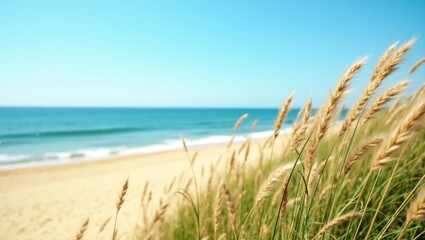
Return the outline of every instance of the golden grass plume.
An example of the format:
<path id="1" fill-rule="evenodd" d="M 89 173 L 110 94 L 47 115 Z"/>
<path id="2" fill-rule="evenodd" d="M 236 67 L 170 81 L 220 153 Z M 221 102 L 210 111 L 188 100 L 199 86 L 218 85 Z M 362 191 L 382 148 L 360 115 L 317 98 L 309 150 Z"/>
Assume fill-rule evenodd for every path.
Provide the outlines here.
<path id="1" fill-rule="evenodd" d="M 280 110 L 277 118 L 275 123 L 274 132 L 274 137 L 275 139 L 278 135 L 282 124 L 286 116 L 290 109 L 293 97 L 293 92 L 286 100 L 284 104 L 282 106 Z"/>
<path id="2" fill-rule="evenodd" d="M 306 133 L 308 127 L 308 123 L 310 119 L 311 112 L 312 106 L 312 99 L 310 96 L 309 99 L 306 105 L 304 105 L 302 118 L 300 122 L 297 126 L 298 127 L 294 128 L 292 144 L 291 148 L 294 149 L 298 147 L 305 139 Z"/>
<path id="3" fill-rule="evenodd" d="M 382 142 L 383 138 L 381 137 L 375 137 L 362 143 L 354 152 L 353 155 L 352 153 L 346 162 L 346 163 L 344 167 L 344 173 L 346 174 L 351 170 L 354 165 L 360 158 L 362 156 L 370 149 Z"/>
<path id="4" fill-rule="evenodd" d="M 421 59 L 417 62 L 415 64 L 409 71 L 409 74 L 411 74 L 417 70 L 425 61 L 425 57 Z"/>
<path id="5" fill-rule="evenodd" d="M 397 150 L 398 150 L 401 145 L 407 141 L 410 136 L 414 131 L 416 126 L 422 119 L 425 114 L 425 101 L 424 101 L 416 105 L 413 110 L 401 121 L 392 133 L 384 145 L 382 145 L 372 163 L 372 170 L 376 170 L 384 167 L 392 161 L 391 155 Z"/>
<path id="6" fill-rule="evenodd" d="M 89 222 L 90 219 L 88 218 L 83 224 L 80 229 L 78 233 L 77 234 L 75 239 L 77 240 L 81 240 L 83 237 L 85 233 L 88 226 Z"/>
<path id="7" fill-rule="evenodd" d="M 320 229 L 313 239 L 315 239 L 322 235 L 336 226 L 351 220 L 356 218 L 360 218 L 363 216 L 361 212 L 350 212 L 335 218 L 328 223 Z"/>
<path id="8" fill-rule="evenodd" d="M 233 131 L 236 131 L 245 120 L 248 116 L 248 114 L 245 114 L 243 115 L 238 119 L 233 128 Z"/>
<path id="9" fill-rule="evenodd" d="M 270 174 L 263 184 L 262 185 L 255 198 L 254 207 L 265 200 L 270 194 L 272 190 L 276 183 L 281 181 L 283 176 L 293 168 L 296 167 L 295 162 L 291 162 L 283 165 L 277 168 L 272 172 Z"/>
<path id="10" fill-rule="evenodd" d="M 409 50 L 415 42 L 415 39 L 412 39 L 402 46 L 394 53 L 394 49 L 398 43 L 393 44 L 383 55 L 376 66 L 374 71 L 371 77 L 371 81 L 364 91 L 359 99 L 353 106 L 349 111 L 341 127 L 340 135 L 344 134 L 354 121 L 358 117 L 369 100 L 378 87 L 379 87 L 384 79 L 392 73 L 397 70 L 398 65 L 404 60 L 404 56 Z"/>
<path id="11" fill-rule="evenodd" d="M 419 193 L 416 198 L 411 204 L 407 212 L 406 218 L 406 222 L 417 221 L 425 219 L 425 186 Z"/>
<path id="12" fill-rule="evenodd" d="M 129 185 L 128 178 L 127 178 L 122 187 L 122 189 L 117 202 L 116 205 L 117 210 L 118 212 L 121 208 L 125 200 L 125 198 L 128 188 Z"/>
<path id="13" fill-rule="evenodd" d="M 369 120 L 379 111 L 383 108 L 384 105 L 390 101 L 397 95 L 404 91 L 408 85 L 409 81 L 405 80 L 405 81 L 400 82 L 395 85 L 389 89 L 376 100 L 368 110 L 365 114 L 365 116 L 362 121 L 362 124 L 366 123 Z"/>

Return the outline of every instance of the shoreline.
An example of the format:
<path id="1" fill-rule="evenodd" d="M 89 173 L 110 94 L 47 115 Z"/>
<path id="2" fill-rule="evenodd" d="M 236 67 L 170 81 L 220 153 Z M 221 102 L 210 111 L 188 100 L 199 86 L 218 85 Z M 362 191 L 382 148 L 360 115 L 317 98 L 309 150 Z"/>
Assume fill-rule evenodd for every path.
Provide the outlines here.
<path id="1" fill-rule="evenodd" d="M 66 158 L 32 160 L 12 162 L 9 164 L 0 164 L 0 172 L 18 169 L 32 168 L 52 166 L 72 164 L 78 164 L 84 162 L 99 161 L 103 161 L 117 158 L 151 154 L 177 150 L 182 149 L 181 141 L 177 139 L 173 139 L 166 143 L 159 143 L 150 145 L 134 147 L 114 147 L 109 149 L 109 153 L 100 156 L 72 157 L 72 155 L 80 152 L 95 151 L 99 149 L 108 149 L 108 148 L 104 148 L 80 150 L 75 150 L 64 152 L 51 153 L 51 154 L 58 155 L 62 153 L 69 154 L 70 156 Z M 229 141 L 232 135 L 213 135 L 201 137 L 203 138 L 186 140 L 189 147 L 194 149 L 198 148 L 213 147 L 227 144 Z M 265 139 L 271 135 L 273 131 L 271 130 L 266 130 L 264 131 L 244 133 L 235 135 L 234 143 L 240 143 L 245 141 L 249 137 L 254 140 L 260 140 Z M 280 134 L 285 134 L 292 131 L 292 127 L 289 126 L 283 129 L 282 129 Z M 122 149 L 117 152 L 116 149 Z"/>

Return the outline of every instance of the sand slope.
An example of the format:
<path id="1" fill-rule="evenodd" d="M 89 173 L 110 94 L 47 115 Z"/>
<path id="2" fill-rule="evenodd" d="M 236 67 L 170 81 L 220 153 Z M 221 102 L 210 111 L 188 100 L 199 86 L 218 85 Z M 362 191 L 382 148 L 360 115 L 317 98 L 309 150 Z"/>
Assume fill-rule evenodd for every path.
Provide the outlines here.
<path id="1" fill-rule="evenodd" d="M 126 199 L 118 220 L 119 236 L 124 239 L 130 239 L 135 225 L 142 191 L 145 181 L 149 180 L 150 184 L 153 188 L 153 202 L 157 201 L 165 186 L 183 171 L 190 178 L 189 165 L 183 150 L 132 156 L 62 165 L 0 171 L 0 206 L 0 239 L 74 239 L 75 235 L 86 218 L 90 217 L 90 223 L 86 235 L 87 239 L 111 239 L 113 221 L 110 221 L 104 231 L 99 234 L 99 228 L 107 218 L 115 216 L 115 203 L 124 181 L 129 176 L 130 185 Z M 218 157 L 225 152 L 226 146 L 201 147 L 196 163 L 197 175 L 203 163 L 206 167 L 217 161 Z M 251 147 L 250 159 L 257 160 L 259 152 L 258 147 Z M 261 144 L 257 140 L 256 144 Z"/>

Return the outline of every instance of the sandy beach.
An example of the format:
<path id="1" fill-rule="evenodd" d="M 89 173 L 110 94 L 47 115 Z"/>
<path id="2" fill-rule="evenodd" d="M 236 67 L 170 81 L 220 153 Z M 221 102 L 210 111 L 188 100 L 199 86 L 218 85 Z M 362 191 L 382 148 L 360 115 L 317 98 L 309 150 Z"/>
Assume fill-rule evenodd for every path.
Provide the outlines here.
<path id="1" fill-rule="evenodd" d="M 83 162 L 61 165 L 37 167 L 0 171 L 0 188 L 1 194 L 0 203 L 2 207 L 0 211 L 0 239 L 73 239 L 85 219 L 90 218 L 90 224 L 85 236 L 89 239 L 109 239 L 112 235 L 113 223 L 109 222 L 104 231 L 99 234 L 99 228 L 106 219 L 115 216 L 115 204 L 122 185 L 126 178 L 129 177 L 129 188 L 124 205 L 120 213 L 118 221 L 119 237 L 125 239 L 131 238 L 136 221 L 143 187 L 148 180 L 153 193 L 153 203 L 157 202 L 165 186 L 184 171 L 187 177 L 191 176 L 188 162 L 184 150 L 169 151 L 139 155 L 118 157 L 109 159 Z M 210 146 L 188 150 L 192 152 L 199 150 L 195 166 L 196 173 L 200 175 L 202 165 L 209 169 L 210 164 L 217 162 L 219 156 L 226 152 L 226 146 Z M 264 140 L 253 141 L 248 161 L 258 160 L 259 148 L 255 145 L 262 144 Z M 240 144 L 234 144 L 234 148 L 238 148 Z"/>

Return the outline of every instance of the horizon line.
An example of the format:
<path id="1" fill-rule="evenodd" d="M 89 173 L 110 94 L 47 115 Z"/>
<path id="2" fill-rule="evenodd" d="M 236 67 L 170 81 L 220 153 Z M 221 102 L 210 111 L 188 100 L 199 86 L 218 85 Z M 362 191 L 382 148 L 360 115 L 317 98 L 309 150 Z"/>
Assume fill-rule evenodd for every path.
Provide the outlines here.
<path id="1" fill-rule="evenodd" d="M 278 109 L 281 107 L 253 107 L 239 106 L 241 107 L 235 106 L 89 106 L 67 105 L 58 106 L 44 105 L 0 105 L 0 108 L 88 108 L 86 109 L 95 108 L 121 108 L 142 109 L 142 108 L 149 109 L 204 109 Z M 293 107 L 293 109 L 299 109 L 302 107 Z"/>

